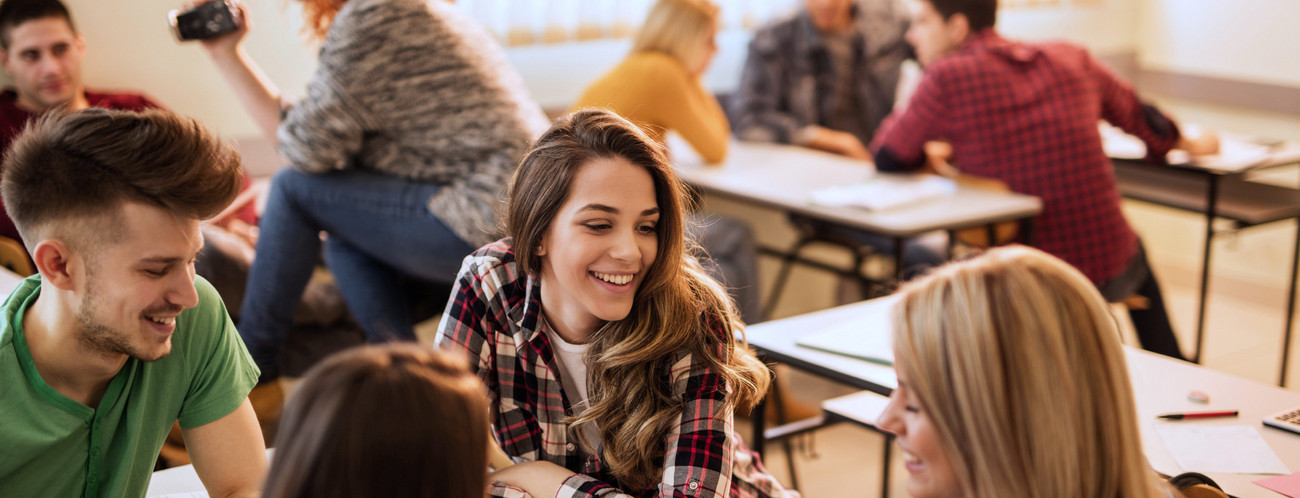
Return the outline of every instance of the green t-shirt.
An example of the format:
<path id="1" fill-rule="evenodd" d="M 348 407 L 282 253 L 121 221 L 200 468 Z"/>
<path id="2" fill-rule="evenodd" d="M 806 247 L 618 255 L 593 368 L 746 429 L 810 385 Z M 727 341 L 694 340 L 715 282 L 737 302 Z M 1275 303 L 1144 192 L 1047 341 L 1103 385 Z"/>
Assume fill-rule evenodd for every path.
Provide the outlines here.
<path id="1" fill-rule="evenodd" d="M 170 355 L 150 363 L 130 358 L 110 383 L 96 410 L 55 392 L 38 374 L 21 328 L 24 312 L 40 293 L 40 274 L 27 278 L 0 307 L 0 497 L 139 497 L 145 494 L 159 451 L 174 421 L 179 421 L 182 428 L 192 428 L 216 421 L 241 406 L 260 374 L 245 348 L 215 289 L 199 276 L 195 282 L 200 304 L 179 315 Z"/>

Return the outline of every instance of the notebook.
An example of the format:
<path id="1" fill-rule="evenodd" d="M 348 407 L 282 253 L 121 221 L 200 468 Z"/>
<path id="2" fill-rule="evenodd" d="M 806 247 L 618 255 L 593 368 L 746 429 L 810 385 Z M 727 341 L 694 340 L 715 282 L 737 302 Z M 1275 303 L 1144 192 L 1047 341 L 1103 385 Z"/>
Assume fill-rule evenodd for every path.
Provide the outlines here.
<path id="1" fill-rule="evenodd" d="M 853 207 L 876 211 L 889 209 L 945 196 L 949 196 L 956 192 L 956 184 L 953 180 L 933 175 L 924 174 L 920 175 L 878 175 L 864 182 L 833 186 L 811 192 L 811 200 L 815 205 Z"/>
<path id="2" fill-rule="evenodd" d="M 796 340 L 797 345 L 808 348 L 890 366 L 894 363 L 891 335 L 893 334 L 888 325 L 890 321 L 888 316 L 893 306 L 880 306 L 872 309 L 869 315 L 864 315 L 859 319 L 846 321 L 820 332 L 807 335 Z M 882 314 L 886 316 L 874 316 Z"/>

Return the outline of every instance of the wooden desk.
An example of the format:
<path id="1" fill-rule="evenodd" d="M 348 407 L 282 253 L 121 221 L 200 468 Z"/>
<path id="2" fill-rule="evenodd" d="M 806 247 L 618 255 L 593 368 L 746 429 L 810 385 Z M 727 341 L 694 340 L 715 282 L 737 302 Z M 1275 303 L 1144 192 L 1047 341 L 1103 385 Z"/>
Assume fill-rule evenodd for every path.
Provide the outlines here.
<path id="1" fill-rule="evenodd" d="M 676 166 L 684 181 L 708 193 L 735 198 L 753 204 L 802 215 L 831 223 L 893 238 L 895 242 L 896 269 L 901 269 L 902 241 L 935 230 L 955 230 L 984 226 L 1000 222 L 1032 220 L 1042 209 L 1041 201 L 1034 196 L 962 186 L 958 187 L 955 194 L 879 211 L 869 211 L 864 209 L 815 205 L 810 201 L 813 192 L 829 187 L 863 181 L 873 177 L 883 181 L 896 181 L 904 175 L 877 173 L 868 164 L 836 155 L 795 146 L 747 142 L 732 142 L 726 162 L 719 164 L 707 165 L 686 153 Z"/>
<path id="2" fill-rule="evenodd" d="M 1194 212 L 1204 213 L 1206 217 L 1198 307 L 1196 337 L 1193 361 L 1201 360 L 1212 241 L 1214 235 L 1213 220 L 1217 217 L 1231 219 L 1239 229 L 1293 218 L 1297 220 L 1297 230 L 1291 268 L 1279 380 L 1279 385 L 1285 385 L 1297 286 L 1297 266 L 1300 262 L 1300 190 L 1246 181 L 1243 176 L 1250 171 L 1300 162 L 1300 144 L 1284 144 L 1277 147 L 1265 158 L 1213 163 L 1194 160 L 1166 165 L 1149 163 L 1133 159 L 1113 159 L 1121 196 Z M 1242 140 L 1224 136 L 1225 146 Z"/>
<path id="3" fill-rule="evenodd" d="M 1264 417 L 1300 406 L 1300 393 L 1281 389 L 1232 376 L 1192 364 L 1124 346 L 1135 394 L 1144 450 L 1149 461 L 1156 470 L 1169 476 L 1182 473 L 1154 430 L 1157 413 L 1200 410 L 1239 409 L 1241 414 L 1237 419 L 1213 419 L 1180 423 L 1215 425 L 1255 425 L 1268 444 L 1293 471 L 1300 471 L 1300 435 L 1265 427 L 1260 420 Z M 802 335 L 819 332 L 831 326 L 861 320 L 863 334 L 888 334 L 892 332 L 886 314 L 868 312 L 878 307 L 892 305 L 895 298 L 888 297 L 838 307 L 798 316 L 752 325 L 746 332 L 750 344 L 767 360 L 775 361 L 859 388 L 887 395 L 897 386 L 897 377 L 891 367 L 797 346 L 795 342 Z M 1265 476 L 1234 474 L 1211 474 L 1231 494 L 1238 497 L 1275 497 L 1274 493 L 1251 482 Z M 1194 389 L 1208 393 L 1212 399 L 1209 405 L 1195 405 L 1186 400 L 1188 392 Z M 762 425 L 756 416 L 755 425 Z M 870 321 L 861 317 L 876 317 Z"/>

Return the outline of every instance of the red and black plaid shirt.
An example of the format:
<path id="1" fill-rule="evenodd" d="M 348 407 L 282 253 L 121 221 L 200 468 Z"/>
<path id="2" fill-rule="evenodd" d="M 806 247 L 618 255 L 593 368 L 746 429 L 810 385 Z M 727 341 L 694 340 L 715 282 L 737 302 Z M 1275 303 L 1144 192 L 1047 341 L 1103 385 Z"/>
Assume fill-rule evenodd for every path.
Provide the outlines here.
<path id="1" fill-rule="evenodd" d="M 662 373 L 662 381 L 671 386 L 673 396 L 681 402 L 682 414 L 665 438 L 662 481 L 644 490 L 621 490 L 603 468 L 598 456 L 584 456 L 576 439 L 571 438 L 565 420 L 576 400 L 564 392 L 552 346 L 542 327 L 539 280 L 519 272 L 509 238 L 482 247 L 465 259 L 439 330 L 438 344 L 468 349 L 473 367 L 486 384 L 490 395 L 496 438 L 505 452 L 516 461 L 549 461 L 575 472 L 558 491 L 556 497 L 621 496 L 732 497 L 799 496 L 783 490 L 733 432 L 731 408 L 721 409 L 730 390 L 719 375 L 684 351 L 673 356 Z M 518 490 L 494 484 L 491 491 L 494 496 L 517 496 Z"/>
<path id="2" fill-rule="evenodd" d="M 881 126 L 871 147 L 881 171 L 918 169 L 924 161 L 923 143 L 941 139 L 952 144 L 954 165 L 964 173 L 1001 180 L 1013 191 L 1042 197 L 1043 210 L 1035 226 L 1036 246 L 1071 263 L 1097 284 L 1107 281 L 1123 270 L 1137 249 L 1137 238 L 1123 216 L 1112 163 L 1103 150 L 1097 122 L 1103 119 L 1146 142 L 1150 160 L 1161 160 L 1179 137 L 1177 127 L 1157 110 L 1140 102 L 1131 86 L 1114 75 L 1080 47 L 1059 43 L 1033 44 L 1007 41 L 990 28 L 973 35 L 955 52 L 932 63 L 906 109 L 890 116 Z"/>

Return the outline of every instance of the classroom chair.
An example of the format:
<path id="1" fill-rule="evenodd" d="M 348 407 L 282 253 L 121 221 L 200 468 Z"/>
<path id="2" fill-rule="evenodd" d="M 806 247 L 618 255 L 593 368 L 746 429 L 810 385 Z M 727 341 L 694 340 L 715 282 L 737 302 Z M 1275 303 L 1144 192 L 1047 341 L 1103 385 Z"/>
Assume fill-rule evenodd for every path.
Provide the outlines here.
<path id="1" fill-rule="evenodd" d="M 0 265 L 9 270 L 22 277 L 26 277 L 36 273 L 36 269 L 29 258 L 25 248 L 17 241 L 8 237 L 0 236 Z"/>
<path id="2" fill-rule="evenodd" d="M 1168 482 L 1186 498 L 1229 498 L 1229 495 L 1219 487 L 1219 485 L 1206 475 L 1194 472 L 1187 472 L 1170 478 Z"/>
<path id="3" fill-rule="evenodd" d="M 768 299 L 762 308 L 764 319 L 770 319 L 782 294 L 790 273 L 795 263 L 830 272 L 855 280 L 861 288 L 862 295 L 869 298 L 886 293 L 885 284 L 862 273 L 863 263 L 875 253 L 870 246 L 866 246 L 843 235 L 843 230 L 831 229 L 828 224 L 802 215 L 792 214 L 788 218 L 798 235 L 796 241 L 789 249 L 779 255 L 782 261 Z M 825 263 L 804 258 L 800 253 L 811 244 L 822 244 L 847 251 L 851 256 L 853 262 L 849 268 L 841 268 Z"/>

